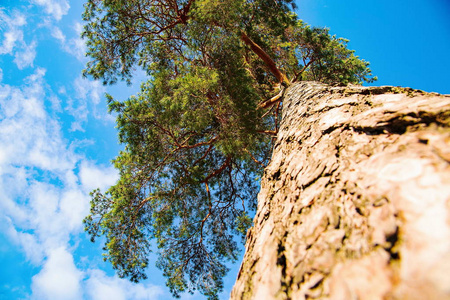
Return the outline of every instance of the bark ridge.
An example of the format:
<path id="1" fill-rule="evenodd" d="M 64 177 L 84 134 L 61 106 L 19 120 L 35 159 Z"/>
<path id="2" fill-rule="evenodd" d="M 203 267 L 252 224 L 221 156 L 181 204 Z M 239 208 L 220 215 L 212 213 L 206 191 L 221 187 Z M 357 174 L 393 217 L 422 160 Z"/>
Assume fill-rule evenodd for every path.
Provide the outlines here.
<path id="1" fill-rule="evenodd" d="M 283 116 L 272 158 L 262 180 L 254 226 L 248 231 L 245 256 L 231 295 L 232 299 L 450 299 L 450 96 L 397 87 L 333 87 L 313 82 L 300 82 L 288 87 L 283 102 Z"/>

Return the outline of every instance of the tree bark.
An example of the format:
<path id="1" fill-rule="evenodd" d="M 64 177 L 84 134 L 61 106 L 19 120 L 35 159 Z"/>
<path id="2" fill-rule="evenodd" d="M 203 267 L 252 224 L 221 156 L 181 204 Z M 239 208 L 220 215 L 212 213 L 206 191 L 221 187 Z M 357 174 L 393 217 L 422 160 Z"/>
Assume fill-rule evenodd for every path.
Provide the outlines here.
<path id="1" fill-rule="evenodd" d="M 287 90 L 283 102 L 283 116 L 272 158 L 262 180 L 254 226 L 248 231 L 245 256 L 230 299 L 450 299 L 450 96 L 397 87 L 332 87 L 312 82 L 302 82 L 293 85 Z"/>

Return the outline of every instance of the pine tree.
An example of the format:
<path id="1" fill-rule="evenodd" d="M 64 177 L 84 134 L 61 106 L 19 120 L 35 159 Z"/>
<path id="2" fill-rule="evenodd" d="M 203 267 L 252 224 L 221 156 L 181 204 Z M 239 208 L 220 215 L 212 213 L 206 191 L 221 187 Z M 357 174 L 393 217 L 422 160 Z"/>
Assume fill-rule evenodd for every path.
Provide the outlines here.
<path id="1" fill-rule="evenodd" d="M 278 129 L 284 87 L 297 80 L 314 80 L 337 85 L 373 80 L 367 63 L 356 56 L 346 46 L 347 41 L 329 35 L 328 30 L 309 27 L 295 17 L 292 0 L 172 0 L 168 1 L 128 0 L 87 0 L 83 17 L 86 22 L 83 34 L 88 46 L 87 54 L 91 59 L 84 71 L 85 75 L 112 85 L 118 80 L 130 81 L 136 66 L 141 68 L 149 75 L 137 95 L 121 102 L 108 96 L 109 110 L 117 114 L 118 140 L 126 146 L 113 163 L 120 173 L 119 181 L 104 193 L 98 190 L 92 192 L 91 213 L 85 219 L 86 230 L 93 237 L 106 236 L 105 257 L 122 277 L 129 277 L 134 283 L 144 278 L 152 241 L 156 243 L 159 256 L 157 264 L 167 278 L 167 285 L 176 297 L 180 292 L 197 290 L 213 299 L 223 287 L 222 279 L 227 271 L 225 261 L 236 261 L 239 250 L 235 235 L 244 236 L 251 223 L 250 215 L 255 208 L 258 179 L 268 161 L 274 136 Z"/>

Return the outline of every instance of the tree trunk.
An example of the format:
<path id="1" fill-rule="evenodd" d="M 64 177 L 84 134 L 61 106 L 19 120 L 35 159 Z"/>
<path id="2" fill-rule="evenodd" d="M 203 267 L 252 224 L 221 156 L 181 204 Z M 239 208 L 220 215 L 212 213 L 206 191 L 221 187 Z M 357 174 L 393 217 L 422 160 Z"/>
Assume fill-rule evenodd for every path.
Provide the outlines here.
<path id="1" fill-rule="evenodd" d="M 285 95 L 282 121 L 271 162 L 266 169 L 261 185 L 254 225 L 247 234 L 246 253 L 231 298 L 238 299 L 450 299 L 450 96 L 397 87 L 332 87 L 312 82 L 304 82 L 291 85 Z"/>

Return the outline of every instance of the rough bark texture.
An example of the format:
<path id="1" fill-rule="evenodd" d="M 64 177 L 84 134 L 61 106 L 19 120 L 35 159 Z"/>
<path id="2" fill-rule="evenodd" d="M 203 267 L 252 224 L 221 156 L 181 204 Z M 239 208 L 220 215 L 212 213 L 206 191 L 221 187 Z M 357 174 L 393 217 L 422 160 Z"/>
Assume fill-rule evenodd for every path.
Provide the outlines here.
<path id="1" fill-rule="evenodd" d="M 332 87 L 312 82 L 303 82 L 290 87 L 285 96 L 282 121 L 272 159 L 262 180 L 254 226 L 247 234 L 246 253 L 231 298 L 238 299 L 450 299 L 450 97 L 406 88 L 388 87 Z"/>

